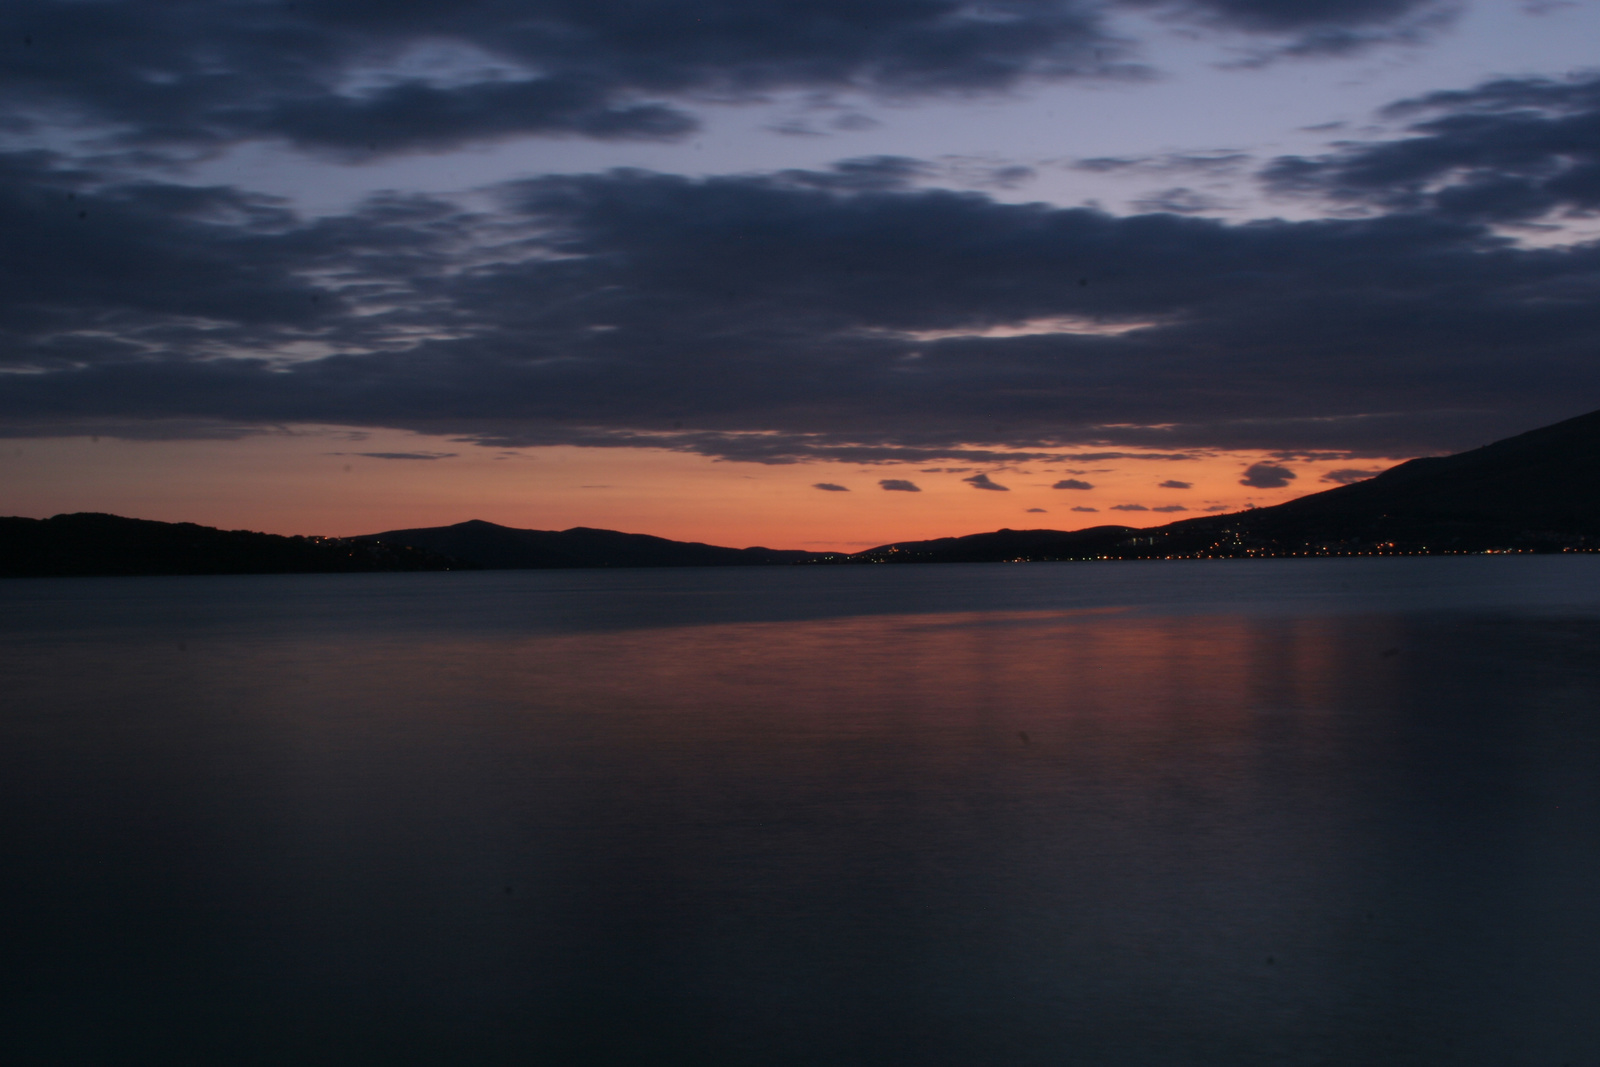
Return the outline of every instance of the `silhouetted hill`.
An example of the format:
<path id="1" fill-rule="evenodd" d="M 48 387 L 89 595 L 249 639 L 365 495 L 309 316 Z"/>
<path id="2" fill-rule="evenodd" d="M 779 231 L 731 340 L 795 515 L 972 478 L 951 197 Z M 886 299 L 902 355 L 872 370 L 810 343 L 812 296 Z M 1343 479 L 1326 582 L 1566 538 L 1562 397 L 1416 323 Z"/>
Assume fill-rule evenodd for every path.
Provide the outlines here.
<path id="1" fill-rule="evenodd" d="M 740 566 L 786 564 L 808 561 L 819 554 L 796 550 L 775 550 L 759 547 L 736 549 L 689 542 L 679 542 L 654 536 L 582 527 L 559 531 L 530 530 L 506 527 L 481 520 L 472 520 L 450 526 L 390 531 L 359 539 L 414 546 L 491 569 L 699 566 Z"/>
<path id="2" fill-rule="evenodd" d="M 1265 508 L 1185 520 L 1147 530 L 1108 526 L 1073 532 L 1001 530 L 993 533 L 880 546 L 844 559 L 848 562 L 953 562 L 1117 558 L 1236 557 L 1521 551 L 1548 552 L 1600 550 L 1600 411 L 1454 455 L 1411 460 L 1370 479 Z"/>
<path id="3" fill-rule="evenodd" d="M 1451 456 L 1415 459 L 1397 466 L 1371 479 L 1294 500 L 1260 512 L 1258 519 L 1272 523 L 1332 520 L 1341 523 L 1387 519 L 1416 523 L 1451 523 L 1600 533 L 1600 412 L 1595 412 Z"/>
<path id="4" fill-rule="evenodd" d="M 1364 482 L 1339 487 L 1268 508 L 1190 519 L 1150 529 L 1106 525 L 1078 531 L 1012 530 L 885 545 L 849 556 L 755 547 L 737 549 L 582 527 L 561 531 L 521 530 L 476 520 L 450 526 L 395 531 L 358 538 L 289 537 L 80 512 L 46 519 L 0 518 L 0 576 L 281 573 L 509 568 L 560 568 L 766 565 L 811 562 L 873 563 L 1393 554 L 1501 551 L 1600 551 L 1600 411 L 1455 455 L 1411 460 Z"/>
<path id="5" fill-rule="evenodd" d="M 311 537 L 288 537 L 248 531 L 227 531 L 190 523 L 168 523 L 95 513 L 73 513 L 42 519 L 0 516 L 0 576 L 7 577 L 361 572 L 459 569 L 462 564 L 426 550 L 377 542 Z"/>
<path id="6" fill-rule="evenodd" d="M 1117 544 L 1138 531 L 1127 526 L 1107 525 L 1075 531 L 1001 529 L 993 532 L 912 542 L 898 542 L 865 550 L 848 558 L 852 561 L 873 562 L 987 562 L 1047 558 L 1066 558 L 1080 552 L 1095 556 L 1103 546 Z"/>

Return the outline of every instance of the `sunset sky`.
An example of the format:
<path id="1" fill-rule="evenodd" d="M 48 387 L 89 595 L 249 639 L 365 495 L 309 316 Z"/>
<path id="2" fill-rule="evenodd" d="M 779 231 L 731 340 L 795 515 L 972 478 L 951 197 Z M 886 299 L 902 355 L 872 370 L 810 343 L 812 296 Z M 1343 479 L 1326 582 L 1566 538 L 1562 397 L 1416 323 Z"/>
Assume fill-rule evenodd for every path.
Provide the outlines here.
<path id="1" fill-rule="evenodd" d="M 92 511 L 282 533 L 355 534 L 476 519 L 547 530 L 586 525 L 739 546 L 845 548 L 994 529 L 1138 525 L 1280 501 L 1366 476 L 1408 457 L 1460 450 L 1600 407 L 1600 3 L 1529 0 L 463 0 L 448 4 L 385 0 L 9 0 L 0 14 L 0 515 Z"/>

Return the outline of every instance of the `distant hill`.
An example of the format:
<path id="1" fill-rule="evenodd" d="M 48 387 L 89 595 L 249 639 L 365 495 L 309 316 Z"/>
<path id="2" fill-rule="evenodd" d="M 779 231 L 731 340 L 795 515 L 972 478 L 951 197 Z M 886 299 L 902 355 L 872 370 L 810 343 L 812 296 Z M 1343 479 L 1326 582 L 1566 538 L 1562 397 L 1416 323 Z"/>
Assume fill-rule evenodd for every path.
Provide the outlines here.
<path id="1" fill-rule="evenodd" d="M 42 519 L 0 516 L 0 577 L 235 574 L 258 573 L 319 573 L 442 570 L 460 568 L 463 564 L 426 550 L 377 542 L 313 537 L 288 537 L 248 531 L 227 531 L 191 523 L 169 523 L 94 513 L 73 513 Z"/>
<path id="2" fill-rule="evenodd" d="M 839 562 L 956 562 L 1059 559 L 1348 555 L 1506 551 L 1549 552 L 1600 550 L 1600 411 L 1451 456 L 1417 459 L 1399 465 L 1371 479 L 1303 497 L 1276 506 L 1185 520 L 1145 530 L 1109 525 L 1074 532 L 1005 530 L 962 537 L 884 545 L 835 560 Z"/>
<path id="3" fill-rule="evenodd" d="M 848 555 L 753 547 L 738 549 L 583 527 L 559 531 L 523 530 L 475 520 L 449 526 L 392 531 L 355 538 L 290 537 L 90 513 L 59 515 L 49 519 L 0 518 L 0 576 L 298 573 L 415 570 L 774 565 L 800 563 L 896 563 L 1442 553 L 1500 551 L 1539 552 L 1600 551 L 1600 411 L 1455 455 L 1407 461 L 1371 479 L 1264 508 L 1185 520 L 1150 529 L 1111 525 L 1075 531 L 1012 530 L 885 545 Z"/>
<path id="4" fill-rule="evenodd" d="M 1105 525 L 1072 532 L 1045 529 L 1025 530 L 1002 529 L 992 532 L 922 541 L 898 542 L 861 551 L 848 557 L 831 557 L 828 562 L 991 562 L 1032 559 L 1089 558 L 1103 554 L 1107 546 L 1118 545 L 1131 535 L 1142 532 L 1134 528 L 1117 525 Z"/>
<path id="5" fill-rule="evenodd" d="M 743 566 L 788 564 L 809 561 L 821 555 L 798 550 L 776 550 L 759 547 L 736 549 L 691 542 L 680 542 L 653 536 L 582 527 L 559 531 L 546 531 L 511 528 L 480 520 L 472 520 L 449 526 L 391 531 L 356 539 L 409 546 L 438 553 L 487 569 L 707 566 Z"/>
<path id="6" fill-rule="evenodd" d="M 1498 537 L 1549 534 L 1577 536 L 1600 535 L 1600 412 L 1595 412 L 1451 456 L 1415 459 L 1390 469 L 1372 479 L 1314 494 L 1253 513 L 1253 521 L 1265 529 L 1307 528 L 1337 530 L 1376 523 L 1387 528 L 1448 536 L 1457 531 L 1492 530 Z"/>

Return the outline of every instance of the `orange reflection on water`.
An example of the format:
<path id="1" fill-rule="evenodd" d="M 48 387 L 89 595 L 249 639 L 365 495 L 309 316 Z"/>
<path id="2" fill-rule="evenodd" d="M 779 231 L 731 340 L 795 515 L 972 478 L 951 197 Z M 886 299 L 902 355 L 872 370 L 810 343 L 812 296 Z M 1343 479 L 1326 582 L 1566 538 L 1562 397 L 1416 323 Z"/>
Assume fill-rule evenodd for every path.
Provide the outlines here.
<path id="1" fill-rule="evenodd" d="M 1540 863 L 1564 871 L 1577 829 L 1567 799 L 1541 839 L 1516 814 L 1549 762 L 1587 783 L 1593 737 L 1548 713 L 1544 674 L 1586 696 L 1570 655 L 1542 658 L 1558 631 L 1438 621 L 1433 636 L 1401 615 L 1150 614 L 1124 610 L 911 614 L 555 633 L 351 627 L 330 611 L 284 615 L 285 625 L 195 627 L 187 640 L 60 641 L 47 672 L 14 652 L 9 696 L 31 712 L 4 781 L 24 784 L 38 824 L 32 862 L 52 879 L 29 900 L 78 900 L 37 943 L 60 953 L 64 929 L 131 938 L 130 960 L 175 958 L 172 972 L 214 979 L 261 1019 L 282 1007 L 251 983 L 266 975 L 315 1035 L 345 1033 L 352 1006 L 369 1000 L 394 1009 L 363 1042 L 404 1046 L 417 1036 L 392 1020 L 492 1017 L 518 1049 L 566 1049 L 551 1062 L 757 1062 L 715 1049 L 805 1049 L 783 1063 L 1122 1063 L 1430 1063 L 1442 1037 L 1489 1048 L 1507 973 L 1543 995 L 1542 963 L 1519 969 L 1507 946 L 1562 944 L 1589 898 L 1523 884 Z M 100 892 L 87 857 L 113 856 L 121 888 Z M 640 1034 L 639 1054 L 597 1055 L 600 1036 Z M 1520 642 L 1493 673 L 1472 675 L 1461 666 Z M 1568 652 L 1589 655 L 1593 632 L 1574 627 Z M 514 619 L 539 586 L 499 602 Z M 370 587 L 347 583 L 324 587 L 328 599 Z M 1453 671 L 1481 692 L 1447 689 Z"/>
<path id="2" fill-rule="evenodd" d="M 298 678 L 263 672 L 257 692 L 286 715 L 277 728 L 307 727 L 313 737 L 350 730 L 370 748 L 373 717 L 386 724 L 381 734 L 412 750 L 454 746 L 467 736 L 507 754 L 557 748 L 640 780 L 731 776 L 759 792 L 835 788 L 852 770 L 919 780 L 930 794 L 963 792 L 976 772 L 1046 777 L 1062 771 L 1131 780 L 1167 760 L 1223 784 L 1250 775 L 1257 747 L 1317 746 L 1330 723 L 1328 710 L 1357 698 L 1391 667 L 1377 652 L 1392 640 L 1362 620 L 1231 616 L 1181 617 L 1100 611 L 876 616 L 801 622 L 751 623 L 594 633 L 391 642 L 345 642 L 298 656 Z M 306 694 L 337 694 L 338 714 L 317 716 Z M 341 677 L 362 679 L 359 690 L 341 687 Z"/>

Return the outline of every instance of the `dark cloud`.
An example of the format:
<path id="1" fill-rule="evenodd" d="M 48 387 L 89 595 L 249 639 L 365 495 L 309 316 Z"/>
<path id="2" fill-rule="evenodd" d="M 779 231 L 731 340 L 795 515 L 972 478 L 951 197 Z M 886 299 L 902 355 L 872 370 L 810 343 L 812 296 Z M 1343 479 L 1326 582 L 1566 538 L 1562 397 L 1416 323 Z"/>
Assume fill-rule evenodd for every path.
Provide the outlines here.
<path id="1" fill-rule="evenodd" d="M 1185 490 L 1192 488 L 1192 483 L 1172 479 L 1160 482 L 1158 487 Z"/>
<path id="2" fill-rule="evenodd" d="M 1027 513 L 1047 513 L 1047 510 L 1042 508 L 1031 508 L 1027 509 Z"/>
<path id="3" fill-rule="evenodd" d="M 1114 452 L 1081 452 L 1061 455 L 1058 459 L 1063 460 L 1095 462 L 1111 460 L 1139 460 L 1165 462 L 1196 460 L 1198 455 L 1191 453 Z M 1096 473 L 1092 471 L 1069 471 L 1069 473 Z M 1109 472 L 1106 468 L 1102 473 Z"/>
<path id="4" fill-rule="evenodd" d="M 1418 44 L 1453 22 L 1463 4 L 1449 0 L 1142 0 L 1148 6 L 1202 25 L 1223 27 L 1250 33 L 1287 38 L 1287 42 L 1256 48 L 1248 62 L 1259 63 L 1282 57 L 1347 55 L 1385 44 Z"/>
<path id="5" fill-rule="evenodd" d="M 1590 212 L 1600 208 L 1600 74 L 1565 79 L 1521 78 L 1495 80 L 1464 91 L 1439 92 L 1393 105 L 1386 112 L 1390 118 L 1421 117 L 1409 126 L 1410 136 L 1388 141 L 1350 143 L 1323 157 L 1282 157 L 1262 171 L 1265 182 L 1279 192 L 1298 192 L 1371 205 L 1386 211 L 1425 212 L 1439 217 L 1466 221 L 1525 222 L 1564 212 Z"/>
<path id="6" fill-rule="evenodd" d="M 1122 504 L 1111 506 L 1110 510 L 1131 512 L 1140 511 L 1146 511 L 1151 509 L 1139 504 Z"/>
<path id="7" fill-rule="evenodd" d="M 342 154 L 400 149 L 434 150 L 463 142 L 519 134 L 572 134 L 598 138 L 680 136 L 696 124 L 674 101 L 746 99 L 785 88 L 862 90 L 904 94 L 1003 90 L 1025 81 L 1098 73 L 1124 49 L 1103 30 L 1104 4 L 1085 0 L 1014 0 L 981 6 L 950 0 L 815 0 L 751 5 L 740 0 L 675 0 L 666 4 L 621 0 L 460 0 L 445 6 L 345 0 L 324 3 L 109 0 L 89 5 L 58 0 L 11 0 L 0 17 L 0 38 L 8 42 L 8 74 L 0 83 L 0 97 L 21 115 L 57 115 L 114 127 L 130 145 L 206 145 L 263 137 Z"/>
<path id="8" fill-rule="evenodd" d="M 859 193 L 910 190 L 915 179 L 935 173 L 935 167 L 923 161 L 907 157 L 883 155 L 846 159 L 836 162 L 826 171 L 791 169 L 780 172 L 774 177 L 777 181 L 799 188 L 811 188 L 844 193 Z"/>
<path id="9" fill-rule="evenodd" d="M 1215 211 L 1224 206 L 1223 202 L 1214 197 L 1196 191 L 1187 187 L 1175 187 L 1150 193 L 1129 202 L 1136 210 L 1146 212 L 1166 212 L 1182 214 L 1199 214 Z"/>
<path id="10" fill-rule="evenodd" d="M 1287 468 L 1269 463 L 1261 462 L 1249 466 L 1239 484 L 1255 488 L 1266 489 L 1282 488 L 1298 477 L 1295 473 Z"/>
<path id="11" fill-rule="evenodd" d="M 1382 469 L 1353 469 L 1348 468 L 1331 470 L 1323 474 L 1321 481 L 1344 485 L 1366 480 L 1382 473 Z"/>
<path id="12" fill-rule="evenodd" d="M 1033 167 L 1014 163 L 998 163 L 990 156 L 944 155 L 939 158 L 936 173 L 940 184 L 976 188 L 1014 189 L 1036 178 L 1038 173 Z"/>
<path id="13" fill-rule="evenodd" d="M 880 488 L 889 491 L 920 492 L 920 488 L 911 481 L 896 479 L 884 479 L 879 481 Z"/>
<path id="14" fill-rule="evenodd" d="M 1142 156 L 1094 157 L 1075 160 L 1071 165 L 1072 169 L 1101 173 L 1128 172 L 1151 175 L 1167 175 L 1185 172 L 1200 172 L 1206 174 L 1225 174 L 1239 171 L 1254 158 L 1250 154 L 1229 149 L 1219 149 L 1203 152 L 1163 153 Z"/>
<path id="15" fill-rule="evenodd" d="M 1176 0 L 1150 0 L 1150 5 L 1189 11 L 1194 15 L 1255 32 L 1293 32 L 1312 30 L 1331 25 L 1356 26 L 1365 24 L 1382 25 L 1405 21 L 1418 13 L 1443 6 L 1431 0 Z"/>
<path id="16" fill-rule="evenodd" d="M 1189 509 L 1182 505 L 1175 505 L 1167 505 L 1152 507 L 1150 510 L 1154 512 L 1161 512 L 1166 513 L 1187 511 Z"/>
<path id="17" fill-rule="evenodd" d="M 849 112 L 840 115 L 830 121 L 829 125 L 834 129 L 853 132 L 878 128 L 882 123 L 865 114 L 858 112 Z"/>
<path id="18" fill-rule="evenodd" d="M 768 125 L 763 128 L 769 132 L 788 137 L 821 137 L 827 135 L 822 131 L 817 129 L 809 122 L 802 118 L 792 117 Z"/>
<path id="19" fill-rule="evenodd" d="M 14 371 L 65 369 L 104 359 L 133 361 L 182 352 L 192 358 L 224 350 L 229 343 L 258 342 L 270 336 L 304 339 L 316 336 L 320 324 L 346 306 L 344 300 L 305 281 L 298 272 L 314 267 L 316 259 L 285 247 L 279 235 L 297 221 L 274 200 L 226 189 L 118 180 L 69 164 L 55 154 L 39 152 L 0 153 L 0 228 L 7 234 L 0 262 L 0 367 Z"/>
<path id="20" fill-rule="evenodd" d="M 1277 450 L 1270 453 L 1270 458 L 1276 460 L 1284 462 L 1317 462 L 1346 460 L 1357 458 L 1352 453 L 1338 450 Z"/>
<path id="21" fill-rule="evenodd" d="M 978 489 L 996 491 L 1009 491 L 1009 487 L 993 482 L 986 473 L 979 473 L 961 480 Z"/>
<path id="22" fill-rule="evenodd" d="M 1150 0 L 1006 0 L 977 4 L 956 0 L 817 0 L 753 3 L 742 0 L 458 0 L 448 5 L 347 0 L 292 2 L 10 0 L 0 11 L 0 39 L 8 43 L 0 100 L 18 122 L 72 122 L 112 132 L 124 146 L 208 148 L 263 137 L 350 158 L 397 150 L 435 151 L 466 142 L 527 134 L 619 138 L 677 138 L 696 126 L 684 107 L 698 102 L 751 100 L 781 90 L 860 91 L 897 96 L 1010 90 L 1028 82 L 1129 72 L 1129 42 L 1106 23 L 1119 9 L 1151 7 L 1214 28 L 1263 36 L 1278 53 L 1328 53 L 1415 36 L 1438 5 L 1421 0 Z M 858 129 L 862 118 L 846 114 L 833 121 Z"/>
<path id="23" fill-rule="evenodd" d="M 1057 489 L 1090 490 L 1094 488 L 1093 484 L 1077 479 L 1062 479 L 1053 484 L 1050 488 Z"/>
<path id="24" fill-rule="evenodd" d="M 430 461 L 448 458 L 455 458 L 458 453 L 424 452 L 332 452 L 326 454 L 332 456 L 353 456 L 386 460 L 403 460 Z"/>
<path id="25" fill-rule="evenodd" d="M 1214 505 L 1200 509 L 1205 512 L 1224 512 L 1234 510 L 1227 505 Z"/>
<path id="26" fill-rule="evenodd" d="M 1071 510 L 1075 512 L 1082 512 L 1089 513 L 1098 512 L 1099 509 L 1093 507 L 1075 506 Z"/>
<path id="27" fill-rule="evenodd" d="M 0 154 L 0 370 L 0 420 L 9 434 L 106 431 L 141 437 L 311 423 L 413 430 L 501 448 L 557 444 L 671 449 L 746 461 L 1001 465 L 1193 460 L 1211 447 L 1336 452 L 1351 461 L 1454 450 L 1579 412 L 1573 398 L 1600 394 L 1600 246 L 1517 250 L 1481 224 L 1423 215 L 1240 224 L 1167 214 L 1116 217 L 1097 210 L 999 202 L 983 193 L 914 188 L 918 162 L 876 156 L 817 171 L 697 179 L 635 171 L 542 178 L 500 186 L 498 210 L 481 214 L 429 197 L 377 197 L 342 215 L 303 219 L 272 200 L 227 189 L 120 180 L 44 153 Z M 1055 318 L 1137 326 L 1127 331 L 985 336 L 990 327 Z"/>
<path id="28" fill-rule="evenodd" d="M 1014 164 L 997 166 L 991 169 L 984 180 L 979 184 L 1006 189 L 1012 189 L 1033 179 L 1038 175 L 1032 167 Z"/>
<path id="29" fill-rule="evenodd" d="M 821 490 L 832 492 L 849 492 L 848 488 L 837 484 L 823 482 L 825 483 L 814 483 L 812 487 Z"/>

